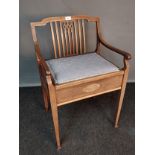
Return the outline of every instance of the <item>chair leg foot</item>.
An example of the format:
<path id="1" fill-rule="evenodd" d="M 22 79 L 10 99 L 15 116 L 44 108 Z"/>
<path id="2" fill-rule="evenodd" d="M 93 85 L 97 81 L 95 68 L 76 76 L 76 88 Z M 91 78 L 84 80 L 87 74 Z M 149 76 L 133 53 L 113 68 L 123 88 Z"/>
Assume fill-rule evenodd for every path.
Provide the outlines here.
<path id="1" fill-rule="evenodd" d="M 115 123 L 115 128 L 118 128 L 118 124 L 120 117 L 120 115 L 122 107 L 123 99 L 124 95 L 124 91 L 121 90 L 119 100 L 116 114 Z"/>
<path id="2" fill-rule="evenodd" d="M 118 128 L 119 127 L 118 124 L 114 124 L 116 125 L 113 127 Z"/>
<path id="3" fill-rule="evenodd" d="M 51 105 L 52 115 L 53 121 L 55 132 L 57 147 L 59 149 L 61 149 L 60 139 L 59 126 L 58 113 L 57 105 L 54 103 L 53 104 L 54 100 Z"/>
<path id="4" fill-rule="evenodd" d="M 61 146 L 57 146 L 57 150 L 60 150 L 61 148 Z"/>
<path id="5" fill-rule="evenodd" d="M 59 127 L 58 120 L 53 120 L 54 122 L 55 134 L 56 138 L 57 148 L 58 150 L 61 149 L 60 138 Z"/>

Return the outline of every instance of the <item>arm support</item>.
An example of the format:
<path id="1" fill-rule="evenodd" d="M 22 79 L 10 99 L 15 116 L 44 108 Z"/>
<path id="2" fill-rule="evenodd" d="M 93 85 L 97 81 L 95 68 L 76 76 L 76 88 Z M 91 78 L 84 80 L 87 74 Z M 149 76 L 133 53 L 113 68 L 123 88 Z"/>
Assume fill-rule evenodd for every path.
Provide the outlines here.
<path id="1" fill-rule="evenodd" d="M 44 69 L 47 75 L 50 75 L 51 74 L 49 69 L 45 61 L 40 54 L 39 50 L 40 51 L 39 45 L 38 47 L 38 44 L 35 44 L 35 48 L 38 64 L 39 62 L 40 66 L 41 64 Z"/>
<path id="2" fill-rule="evenodd" d="M 99 39 L 100 43 L 104 46 L 113 51 L 123 56 L 126 60 L 130 60 L 131 58 L 131 54 L 129 53 L 114 47 L 110 45 L 100 38 Z"/>
<path id="3" fill-rule="evenodd" d="M 38 64 L 41 65 L 45 73 L 45 76 L 50 76 L 52 80 L 53 84 L 54 83 L 54 79 L 50 71 L 48 66 L 45 61 L 43 57 L 41 56 L 40 51 L 39 45 L 36 43 L 35 46 L 35 48 L 37 59 Z M 40 74 L 42 74 L 41 72 Z"/>

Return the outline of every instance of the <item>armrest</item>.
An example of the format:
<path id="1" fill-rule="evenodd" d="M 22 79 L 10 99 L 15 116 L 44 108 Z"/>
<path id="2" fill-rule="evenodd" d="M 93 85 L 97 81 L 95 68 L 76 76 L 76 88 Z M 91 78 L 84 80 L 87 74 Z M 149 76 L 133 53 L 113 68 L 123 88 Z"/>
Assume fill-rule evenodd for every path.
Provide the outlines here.
<path id="1" fill-rule="evenodd" d="M 125 59 L 130 60 L 131 58 L 131 54 L 129 53 L 114 47 L 110 45 L 100 38 L 99 39 L 100 43 L 104 46 L 113 51 L 123 56 L 124 56 Z"/>

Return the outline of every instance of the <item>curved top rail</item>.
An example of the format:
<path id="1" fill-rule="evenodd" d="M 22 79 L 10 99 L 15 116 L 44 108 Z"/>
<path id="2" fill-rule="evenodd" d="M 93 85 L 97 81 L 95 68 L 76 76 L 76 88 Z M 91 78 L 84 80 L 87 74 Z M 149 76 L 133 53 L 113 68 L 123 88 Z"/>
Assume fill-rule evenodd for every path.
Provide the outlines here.
<path id="1" fill-rule="evenodd" d="M 50 22 L 63 21 L 75 20 L 82 19 L 88 20 L 90 22 L 95 22 L 99 20 L 99 17 L 89 16 L 83 15 L 79 15 L 77 16 L 66 16 L 52 17 L 43 18 L 41 21 L 37 22 L 31 22 L 31 26 L 44 26 L 48 23 Z"/>

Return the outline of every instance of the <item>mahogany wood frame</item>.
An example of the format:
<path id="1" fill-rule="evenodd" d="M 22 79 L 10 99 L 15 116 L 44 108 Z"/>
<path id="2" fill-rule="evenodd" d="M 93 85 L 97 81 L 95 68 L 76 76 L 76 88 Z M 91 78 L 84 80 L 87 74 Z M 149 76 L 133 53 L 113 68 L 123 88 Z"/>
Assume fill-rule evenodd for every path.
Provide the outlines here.
<path id="1" fill-rule="evenodd" d="M 119 100 L 116 113 L 115 124 L 115 128 L 117 128 L 121 110 L 128 76 L 129 66 L 128 60 L 132 59 L 130 54 L 114 47 L 105 42 L 105 41 L 102 37 L 100 30 L 100 21 L 99 17 L 83 16 L 64 16 L 60 17 L 51 17 L 45 18 L 38 22 L 32 22 L 31 25 L 32 35 L 35 47 L 35 49 L 40 75 L 42 89 L 45 106 L 45 110 L 47 111 L 49 107 L 49 102 L 51 106 L 52 115 L 55 131 L 57 146 L 59 150 L 61 148 L 60 139 L 59 129 L 58 112 L 58 107 L 67 104 L 80 100 L 113 91 L 120 90 Z M 44 26 L 49 23 L 51 27 L 51 31 L 54 49 L 54 58 L 64 57 L 74 55 L 82 54 L 86 52 L 85 36 L 85 32 L 84 19 L 88 22 L 96 22 L 96 30 L 97 38 L 96 51 L 99 55 L 99 49 L 100 45 L 102 45 L 114 52 L 115 52 L 123 56 L 124 63 L 124 67 L 119 71 L 107 74 L 102 75 L 69 82 L 62 84 L 55 84 L 53 77 L 44 59 L 41 54 L 39 44 L 36 33 L 36 27 L 40 26 Z M 54 34 L 53 21 L 55 24 L 55 32 Z M 61 37 L 58 33 L 60 27 L 60 31 Z M 59 21 L 59 29 L 58 27 L 58 23 Z M 73 22 L 70 24 L 67 22 Z M 67 38 L 68 36 L 68 40 L 64 40 Z M 61 45 L 59 44 L 62 40 Z M 75 28 L 73 32 L 73 27 Z M 62 48 L 59 47 L 62 45 Z"/>

